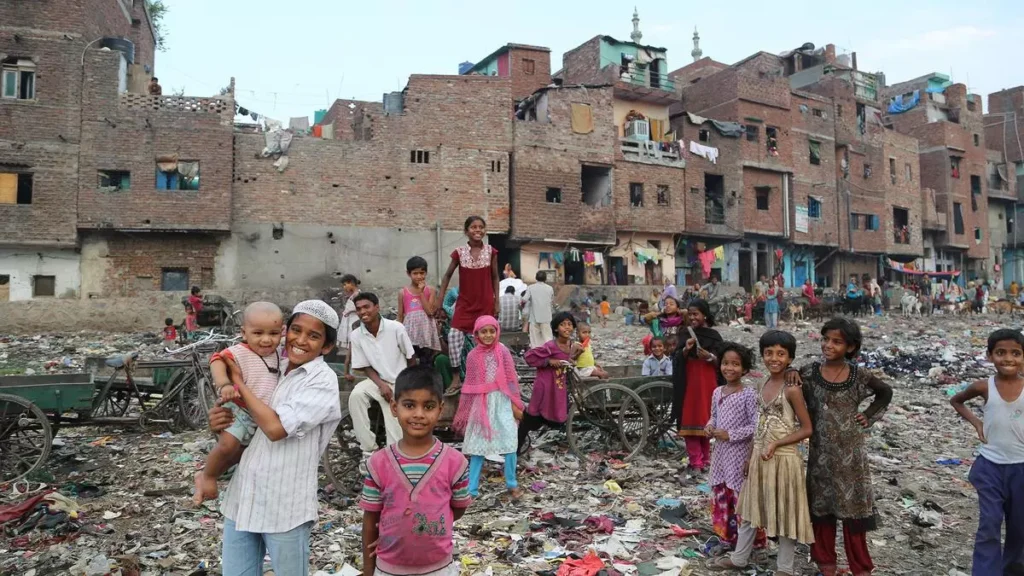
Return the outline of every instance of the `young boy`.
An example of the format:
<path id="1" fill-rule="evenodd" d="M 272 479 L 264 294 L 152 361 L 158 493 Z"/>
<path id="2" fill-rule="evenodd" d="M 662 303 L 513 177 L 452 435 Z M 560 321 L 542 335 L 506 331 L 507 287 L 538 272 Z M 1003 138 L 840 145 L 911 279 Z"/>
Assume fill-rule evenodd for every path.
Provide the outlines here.
<path id="1" fill-rule="evenodd" d="M 223 406 L 231 410 L 234 416 L 234 423 L 219 435 L 218 443 L 207 459 L 204 469 L 195 475 L 195 492 L 192 502 L 199 507 L 204 500 L 216 498 L 218 493 L 217 480 L 230 466 L 237 462 L 241 453 L 253 437 L 257 427 L 240 396 L 239 388 L 244 385 L 263 403 L 270 405 L 281 371 L 281 358 L 278 353 L 282 332 L 283 313 L 275 304 L 268 302 L 255 302 L 246 307 L 243 317 L 242 332 L 244 343 L 235 345 L 211 357 L 211 371 L 213 382 L 219 393 Z"/>
<path id="2" fill-rule="evenodd" d="M 672 362 L 668 355 L 666 355 L 666 345 L 663 339 L 655 337 L 650 342 L 651 354 L 644 362 L 642 366 L 642 376 L 672 376 Z"/>
<path id="3" fill-rule="evenodd" d="M 441 378 L 430 366 L 412 366 L 402 371 L 396 379 L 391 411 L 400 423 L 404 435 L 400 441 L 374 453 L 369 460 L 360 505 L 363 510 L 363 574 L 368 576 L 383 573 L 393 575 L 416 574 L 459 575 L 460 564 L 453 562 L 453 523 L 461 517 L 472 501 L 468 491 L 468 461 L 455 449 L 442 443 L 432 435 L 443 408 Z"/>
<path id="4" fill-rule="evenodd" d="M 165 326 L 163 330 L 163 338 L 165 343 L 169 343 L 174 342 L 177 338 L 177 330 L 174 324 L 173 318 L 165 318 Z"/>
<path id="5" fill-rule="evenodd" d="M 606 295 L 601 297 L 600 308 L 600 313 L 601 317 L 602 327 L 607 327 L 607 320 L 610 315 L 611 311 L 611 306 Z"/>
<path id="6" fill-rule="evenodd" d="M 596 364 L 591 345 L 591 334 L 592 330 L 590 324 L 586 323 L 580 323 L 577 328 L 577 332 L 583 351 L 577 359 L 576 368 L 576 372 L 580 378 L 589 378 L 593 377 L 601 379 L 606 379 L 610 377 L 609 374 Z"/>
<path id="7" fill-rule="evenodd" d="M 203 298 L 201 294 L 201 288 L 198 286 L 191 286 L 190 295 L 187 300 L 187 301 L 192 307 L 197 315 L 203 308 Z"/>
<path id="8" fill-rule="evenodd" d="M 979 494 L 979 520 L 973 555 L 973 574 L 977 576 L 1013 573 L 1014 564 L 1021 561 L 1024 550 L 1024 417 L 1024 378 L 1020 375 L 1024 367 L 1024 336 L 1018 330 L 1000 329 L 989 334 L 987 346 L 988 359 L 995 365 L 996 374 L 988 379 L 976 381 L 953 397 L 950 402 L 959 414 L 975 428 L 981 443 L 979 454 L 970 471 L 969 480 Z M 978 418 L 964 403 L 978 396 L 984 400 L 984 420 Z M 1000 533 L 1004 518 L 1006 523 L 1006 540 L 1001 550 Z"/>

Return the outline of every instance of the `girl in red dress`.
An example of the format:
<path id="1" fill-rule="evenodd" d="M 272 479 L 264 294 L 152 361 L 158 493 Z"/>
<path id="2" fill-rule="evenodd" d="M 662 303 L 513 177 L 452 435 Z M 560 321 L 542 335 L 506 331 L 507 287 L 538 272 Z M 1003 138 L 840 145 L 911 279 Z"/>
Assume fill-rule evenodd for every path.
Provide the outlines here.
<path id="1" fill-rule="evenodd" d="M 688 306 L 690 325 L 698 338 L 683 336 L 689 333 L 680 330 L 680 338 L 687 338 L 685 345 L 676 352 L 673 369 L 673 416 L 679 419 L 678 433 L 685 439 L 691 469 L 706 470 L 710 465 L 710 442 L 705 432 L 705 426 L 710 419 L 713 392 L 720 383 L 720 374 L 716 368 L 717 354 L 724 341 L 721 336 L 714 328 L 714 318 L 706 301 L 694 300 Z"/>
<path id="2" fill-rule="evenodd" d="M 486 223 L 482 217 L 470 216 L 465 220 L 464 229 L 469 244 L 458 247 L 451 255 L 451 261 L 442 281 L 440 294 L 446 294 L 453 275 L 457 269 L 459 273 L 459 292 L 449 330 L 449 355 L 453 369 L 457 368 L 447 395 L 452 394 L 460 388 L 464 370 L 464 359 L 469 350 L 464 350 L 467 340 L 471 340 L 475 323 L 478 317 L 488 315 L 499 317 L 499 272 L 497 258 L 497 250 L 483 242 L 486 235 Z"/>

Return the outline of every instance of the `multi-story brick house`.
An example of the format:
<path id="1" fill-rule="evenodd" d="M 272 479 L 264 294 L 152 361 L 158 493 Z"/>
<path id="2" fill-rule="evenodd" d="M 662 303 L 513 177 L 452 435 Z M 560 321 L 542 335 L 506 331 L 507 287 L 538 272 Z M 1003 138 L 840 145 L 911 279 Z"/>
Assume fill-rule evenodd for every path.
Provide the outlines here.
<path id="1" fill-rule="evenodd" d="M 1020 204 L 1024 199 L 1024 107 L 1024 85 L 1013 88 L 990 94 L 988 98 L 988 113 L 983 116 L 985 141 L 987 148 L 990 240 L 990 269 L 998 273 L 993 275 L 993 280 L 1001 280 L 1004 288 L 1014 281 L 1024 285 L 1024 228 L 1019 227 L 1024 210 Z"/>

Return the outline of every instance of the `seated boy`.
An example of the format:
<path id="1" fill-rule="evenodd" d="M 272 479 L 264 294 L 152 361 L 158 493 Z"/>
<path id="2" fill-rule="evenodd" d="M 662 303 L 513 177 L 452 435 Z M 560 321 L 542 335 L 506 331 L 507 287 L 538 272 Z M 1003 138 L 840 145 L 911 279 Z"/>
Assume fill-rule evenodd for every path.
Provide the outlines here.
<path id="1" fill-rule="evenodd" d="M 665 341 L 660 338 L 653 338 L 651 341 L 651 354 L 644 362 L 642 366 L 642 376 L 672 376 L 672 362 L 670 358 L 666 353 L 666 346 Z"/>
<path id="2" fill-rule="evenodd" d="M 258 427 L 247 411 L 238 391 L 238 387 L 245 386 L 260 400 L 269 406 L 283 367 L 279 350 L 281 340 L 283 314 L 276 304 L 268 302 L 256 302 L 249 305 L 244 312 L 242 330 L 243 342 L 216 354 L 211 359 L 211 372 L 213 380 L 224 406 L 232 411 L 234 419 L 230 427 L 220 433 L 217 445 L 210 454 L 203 470 L 195 475 L 195 493 L 192 501 L 198 506 L 205 500 L 217 498 L 217 480 L 228 468 L 238 462 L 244 447 L 248 445 Z"/>
<path id="3" fill-rule="evenodd" d="M 609 378 L 609 374 L 596 364 L 591 345 L 591 326 L 587 323 L 580 323 L 577 328 L 578 334 L 583 351 L 577 359 L 576 370 L 577 375 L 581 378 L 596 378 L 605 379 Z"/>

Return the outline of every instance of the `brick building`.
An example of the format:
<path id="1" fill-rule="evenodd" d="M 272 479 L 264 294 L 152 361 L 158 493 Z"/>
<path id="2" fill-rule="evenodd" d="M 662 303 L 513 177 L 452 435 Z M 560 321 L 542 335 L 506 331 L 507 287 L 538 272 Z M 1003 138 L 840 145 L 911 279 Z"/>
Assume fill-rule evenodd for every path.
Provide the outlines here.
<path id="1" fill-rule="evenodd" d="M 988 98 L 988 112 L 983 118 L 987 157 L 989 193 L 990 258 L 991 270 L 998 266 L 1000 274 L 993 275 L 1006 287 L 1013 281 L 1024 285 L 1024 230 L 1019 227 L 1020 218 L 1024 213 L 1019 204 L 1024 198 L 1024 149 L 1021 143 L 1024 139 L 1024 85 L 990 94 Z"/>
<path id="2" fill-rule="evenodd" d="M 515 102 L 521 101 L 539 89 L 551 84 L 550 48 L 518 44 L 507 44 L 471 66 L 466 67 L 460 74 L 489 76 L 510 79 L 512 85 L 511 90 L 512 97 Z"/>

